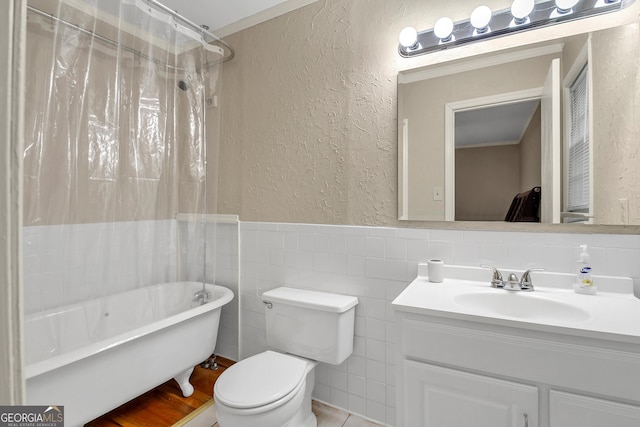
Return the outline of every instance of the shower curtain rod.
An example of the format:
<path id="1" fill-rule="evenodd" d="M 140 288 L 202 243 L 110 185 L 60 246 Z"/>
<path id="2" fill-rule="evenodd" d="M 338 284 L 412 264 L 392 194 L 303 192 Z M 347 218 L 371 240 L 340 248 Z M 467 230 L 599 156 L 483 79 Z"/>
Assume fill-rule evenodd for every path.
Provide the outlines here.
<path id="1" fill-rule="evenodd" d="M 151 3 L 155 5 L 158 8 L 174 17 L 176 19 L 181 21 L 191 27 L 200 31 L 203 35 L 207 36 L 207 35 L 223 45 L 230 52 L 228 56 L 223 58 L 223 62 L 227 62 L 232 60 L 235 56 L 235 51 L 230 45 L 214 34 L 208 31 L 208 27 L 199 25 L 195 23 L 181 15 L 176 11 L 172 10 L 164 5 L 160 3 L 156 0 L 146 0 L 148 4 Z"/>
<path id="2" fill-rule="evenodd" d="M 147 55 L 142 52 L 124 45 L 121 45 L 117 42 L 113 40 L 95 33 L 80 26 L 60 18 L 29 5 L 27 5 L 28 10 L 46 18 L 53 20 L 62 24 L 73 28 L 83 33 L 91 36 L 114 47 L 117 47 L 128 52 L 157 64 L 163 66 L 179 71 L 184 71 L 186 69 L 169 65 Z M 154 0 L 147 0 L 148 3 L 152 3 L 160 9 L 193 28 L 195 28 L 205 36 L 209 36 L 215 41 L 220 43 L 231 53 L 223 58 L 222 62 L 227 62 L 231 60 L 235 57 L 235 50 L 228 44 L 213 34 L 203 28 L 198 26 L 192 22 L 173 11 L 158 3 Z M 218 62 L 206 62 L 205 66 L 215 65 Z"/>

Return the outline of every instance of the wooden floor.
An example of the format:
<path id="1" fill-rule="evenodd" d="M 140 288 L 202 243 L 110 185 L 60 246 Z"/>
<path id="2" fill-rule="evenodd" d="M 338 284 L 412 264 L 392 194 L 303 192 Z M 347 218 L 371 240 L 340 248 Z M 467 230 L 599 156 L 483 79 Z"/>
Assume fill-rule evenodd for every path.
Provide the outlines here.
<path id="1" fill-rule="evenodd" d="M 196 366 L 190 380 L 195 389 L 194 393 L 189 398 L 184 398 L 177 384 L 173 379 L 102 416 L 86 424 L 85 427 L 169 427 L 175 424 L 203 405 L 212 400 L 213 386 L 220 374 L 234 362 L 218 356 L 217 361 L 219 366 L 218 370 L 207 369 Z"/>

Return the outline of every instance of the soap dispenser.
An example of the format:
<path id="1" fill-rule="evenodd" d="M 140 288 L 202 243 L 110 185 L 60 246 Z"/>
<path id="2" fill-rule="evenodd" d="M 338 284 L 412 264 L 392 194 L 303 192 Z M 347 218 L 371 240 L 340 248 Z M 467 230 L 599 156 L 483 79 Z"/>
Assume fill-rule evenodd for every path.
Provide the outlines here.
<path id="1" fill-rule="evenodd" d="M 582 250 L 582 251 L 577 262 L 577 268 L 576 281 L 574 285 L 574 289 L 577 293 L 593 295 L 597 293 L 597 288 L 593 281 L 592 274 L 592 270 L 590 264 L 590 257 L 587 251 L 587 244 L 579 246 Z"/>

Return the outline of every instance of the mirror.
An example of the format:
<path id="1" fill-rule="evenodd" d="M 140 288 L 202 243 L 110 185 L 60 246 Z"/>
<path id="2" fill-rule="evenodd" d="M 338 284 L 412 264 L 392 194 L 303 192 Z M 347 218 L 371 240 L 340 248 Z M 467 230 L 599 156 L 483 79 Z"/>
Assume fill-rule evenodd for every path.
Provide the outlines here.
<path id="1" fill-rule="evenodd" d="M 417 221 L 520 221 L 609 225 L 640 225 L 640 163 L 637 158 L 637 147 L 640 140 L 640 29 L 637 23 L 625 25 L 450 62 L 399 72 L 398 80 L 399 219 Z M 576 137 L 576 129 L 588 142 L 587 157 L 582 159 L 585 179 L 580 186 L 575 186 L 576 166 L 569 167 L 569 159 L 576 159 L 576 149 L 568 146 Z M 581 126 L 576 126 L 576 86 L 583 69 L 589 114 Z M 507 137 L 499 119 L 515 126 Z M 573 202 L 580 191 L 586 194 L 581 204 Z M 512 212 L 515 205 L 526 206 L 524 211 Z M 464 138 L 466 147 L 457 147 Z M 537 192 L 539 206 L 534 205 Z"/>

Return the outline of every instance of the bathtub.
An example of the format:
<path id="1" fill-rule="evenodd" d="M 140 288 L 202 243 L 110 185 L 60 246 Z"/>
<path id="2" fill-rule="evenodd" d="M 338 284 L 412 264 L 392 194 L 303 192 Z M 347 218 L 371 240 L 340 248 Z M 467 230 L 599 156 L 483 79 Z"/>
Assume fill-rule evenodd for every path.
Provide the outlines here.
<path id="1" fill-rule="evenodd" d="M 193 296 L 203 285 L 195 282 L 177 282 L 156 285 L 25 316 L 25 337 L 27 405 L 64 405 L 65 427 L 79 426 L 115 408 L 172 378 L 177 380 L 184 395 L 189 395 L 194 391 L 188 380 L 194 366 L 203 361 L 214 352 L 222 306 L 233 299 L 232 291 L 221 286 L 206 284 L 211 297 L 208 303 L 193 302 Z"/>

